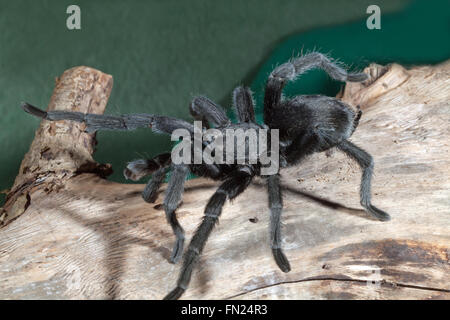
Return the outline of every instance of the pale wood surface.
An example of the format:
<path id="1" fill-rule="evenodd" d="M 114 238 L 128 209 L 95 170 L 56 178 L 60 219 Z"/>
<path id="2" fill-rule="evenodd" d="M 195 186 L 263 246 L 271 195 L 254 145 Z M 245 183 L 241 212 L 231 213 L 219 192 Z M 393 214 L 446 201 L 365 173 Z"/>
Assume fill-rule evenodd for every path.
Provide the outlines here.
<path id="1" fill-rule="evenodd" d="M 263 180 L 258 180 L 241 196 L 225 206 L 220 222 L 208 242 L 190 287 L 183 297 L 189 299 L 417 299 L 450 299 L 450 62 L 433 67 L 418 67 L 408 70 L 396 65 L 386 67 L 372 66 L 367 70 L 374 78 L 365 85 L 348 83 L 342 97 L 353 105 L 360 104 L 364 113 L 359 126 L 351 140 L 371 153 L 375 160 L 375 174 L 373 182 L 373 203 L 391 214 L 392 220 L 388 222 L 374 221 L 360 208 L 358 193 L 360 171 L 357 165 L 339 152 L 316 154 L 297 167 L 284 170 L 283 245 L 293 271 L 283 274 L 274 263 L 269 247 L 267 195 Z M 124 185 L 104 180 L 94 173 L 82 173 L 64 180 L 62 187 L 52 191 L 37 187 L 30 191 L 29 205 L 23 215 L 0 229 L 0 298 L 77 299 L 160 299 L 174 286 L 180 265 L 171 265 L 168 260 L 174 239 L 161 207 L 163 191 L 153 205 L 146 204 L 139 195 L 145 185 Z M 196 179 L 188 182 L 182 206 L 177 211 L 189 239 L 201 218 L 204 207 L 218 182 Z"/>

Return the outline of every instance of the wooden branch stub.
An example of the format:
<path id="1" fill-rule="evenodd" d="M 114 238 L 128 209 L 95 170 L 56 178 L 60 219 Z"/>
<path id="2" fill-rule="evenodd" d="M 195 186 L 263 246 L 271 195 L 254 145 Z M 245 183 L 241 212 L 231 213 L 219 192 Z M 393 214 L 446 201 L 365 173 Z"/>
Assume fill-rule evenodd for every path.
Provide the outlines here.
<path id="1" fill-rule="evenodd" d="M 362 83 L 351 82 L 346 85 L 344 93 L 338 97 L 342 99 L 342 100 L 347 102 L 351 105 L 360 105 L 361 107 L 369 105 L 379 97 L 387 92 L 396 88 L 406 81 L 407 81 L 410 75 L 407 70 L 398 64 L 394 64 L 383 66 L 376 64 L 372 64 L 365 68 L 364 72 L 370 75 L 370 79 Z"/>
<path id="2" fill-rule="evenodd" d="M 11 189 L 7 196 L 3 212 L 0 212 L 0 225 L 4 225 L 16 218 L 25 210 L 29 203 L 29 192 L 38 186 L 42 189 L 49 192 L 62 187 L 65 180 L 80 172 L 98 172 L 105 176 L 111 172 L 110 165 L 98 165 L 92 157 L 96 143 L 95 135 L 84 132 L 85 125 L 78 123 L 67 121 L 52 122 L 43 120 L 37 130 L 33 141 L 21 164 L 19 172 Z M 58 78 L 47 110 L 68 110 L 86 113 L 103 114 L 112 88 L 113 80 L 111 76 L 89 67 L 79 66 L 67 70 Z"/>

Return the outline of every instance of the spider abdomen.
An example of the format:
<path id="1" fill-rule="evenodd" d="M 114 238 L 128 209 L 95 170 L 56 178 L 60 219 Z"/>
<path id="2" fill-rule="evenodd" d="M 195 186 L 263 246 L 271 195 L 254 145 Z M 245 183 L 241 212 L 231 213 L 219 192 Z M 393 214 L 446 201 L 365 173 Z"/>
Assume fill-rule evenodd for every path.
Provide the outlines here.
<path id="1" fill-rule="evenodd" d="M 350 106 L 335 98 L 318 95 L 305 95 L 298 96 L 290 100 L 283 101 L 277 109 L 276 113 L 272 115 L 269 126 L 272 128 L 279 128 L 282 139 L 291 139 L 300 134 L 310 133 L 319 135 L 330 139 L 337 142 L 350 137 L 352 132 L 355 113 Z"/>

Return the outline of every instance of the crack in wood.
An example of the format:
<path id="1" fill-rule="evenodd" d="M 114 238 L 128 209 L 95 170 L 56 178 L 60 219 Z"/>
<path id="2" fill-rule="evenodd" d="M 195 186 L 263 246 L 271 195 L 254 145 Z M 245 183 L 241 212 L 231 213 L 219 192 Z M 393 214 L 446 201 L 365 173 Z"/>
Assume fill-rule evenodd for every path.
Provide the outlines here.
<path id="1" fill-rule="evenodd" d="M 224 298 L 225 300 L 229 300 L 234 299 L 238 297 L 242 297 L 251 293 L 254 292 L 272 287 L 280 286 L 288 284 L 292 284 L 308 282 L 319 281 L 333 281 L 344 282 L 363 283 L 367 284 L 367 283 L 373 281 L 369 279 L 366 280 L 349 278 L 345 276 L 341 278 L 327 277 L 319 276 L 314 277 L 309 277 L 304 279 L 287 281 L 281 281 L 277 283 L 267 285 L 252 289 L 245 292 L 240 293 Z M 450 293 L 449 289 L 438 288 L 422 286 L 412 285 L 381 280 L 379 282 L 380 286 L 393 288 L 398 287 L 413 289 L 432 291 L 439 292 Z"/>

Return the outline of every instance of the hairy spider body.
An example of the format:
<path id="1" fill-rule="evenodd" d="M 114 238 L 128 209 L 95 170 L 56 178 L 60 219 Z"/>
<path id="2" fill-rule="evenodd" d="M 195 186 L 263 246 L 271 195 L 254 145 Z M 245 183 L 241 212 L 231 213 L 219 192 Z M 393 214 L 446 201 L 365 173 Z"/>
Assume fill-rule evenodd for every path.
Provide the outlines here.
<path id="1" fill-rule="evenodd" d="M 291 100 L 283 101 L 279 106 L 279 112 L 271 112 L 267 116 L 268 126 L 280 129 L 281 140 L 291 140 L 305 132 L 310 132 L 322 137 L 328 137 L 331 139 L 338 139 L 331 144 L 335 145 L 340 141 L 349 138 L 352 133 L 354 124 L 355 114 L 351 107 L 338 100 L 325 96 L 313 95 L 307 96 L 298 96 Z"/>
<path id="2" fill-rule="evenodd" d="M 227 129 L 262 129 L 266 127 L 279 130 L 279 159 L 281 168 L 298 164 L 308 155 L 335 147 L 348 155 L 358 163 L 363 171 L 360 189 L 360 202 L 366 211 L 382 221 L 389 219 L 389 215 L 371 204 L 371 180 L 373 169 L 373 159 L 369 154 L 348 140 L 357 127 L 361 114 L 359 107 L 356 112 L 348 105 L 336 98 L 317 95 L 307 95 L 297 96 L 291 99 L 283 99 L 282 91 L 285 84 L 312 68 L 322 68 L 335 80 L 360 82 L 368 79 L 365 73 L 349 73 L 321 53 L 314 52 L 294 59 L 274 69 L 269 76 L 266 86 L 264 100 L 264 126 L 255 123 L 254 106 L 251 90 L 245 87 L 237 87 L 233 93 L 233 102 L 239 123 L 233 125 L 222 108 L 206 97 L 195 97 L 190 106 L 190 112 L 194 119 L 201 121 L 203 128 L 208 128 L 212 123 L 217 130 L 223 132 Z M 125 178 L 137 180 L 152 173 L 152 178 L 147 184 L 142 194 L 145 201 L 152 202 L 156 201 L 157 192 L 164 179 L 166 171 L 170 166 L 172 171 L 168 184 L 164 200 L 164 207 L 167 220 L 172 228 L 176 238 L 170 261 L 175 263 L 182 257 L 184 243 L 184 231 L 177 219 L 175 212 L 182 199 L 185 180 L 189 172 L 222 182 L 207 203 L 202 221 L 192 238 L 184 256 L 184 260 L 175 289 L 168 294 L 164 299 L 178 299 L 188 287 L 195 266 L 210 234 L 221 213 L 225 201 L 236 197 L 246 189 L 254 177 L 261 175 L 262 162 L 239 164 L 173 164 L 170 153 L 164 153 L 152 159 L 137 160 L 129 163 L 124 171 Z M 118 116 L 99 115 L 60 111 L 46 112 L 25 103 L 22 108 L 33 115 L 49 120 L 71 120 L 85 123 L 87 132 L 99 130 L 131 130 L 141 127 L 149 127 L 157 132 L 170 134 L 176 129 L 184 129 L 194 135 L 194 126 L 186 121 L 168 117 L 148 114 L 134 114 Z M 281 227 L 282 197 L 279 172 L 267 176 L 268 200 L 270 211 L 270 242 L 275 262 L 284 273 L 290 271 L 289 262 L 281 248 Z"/>

